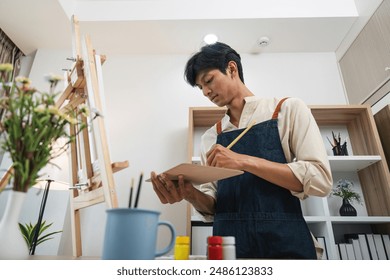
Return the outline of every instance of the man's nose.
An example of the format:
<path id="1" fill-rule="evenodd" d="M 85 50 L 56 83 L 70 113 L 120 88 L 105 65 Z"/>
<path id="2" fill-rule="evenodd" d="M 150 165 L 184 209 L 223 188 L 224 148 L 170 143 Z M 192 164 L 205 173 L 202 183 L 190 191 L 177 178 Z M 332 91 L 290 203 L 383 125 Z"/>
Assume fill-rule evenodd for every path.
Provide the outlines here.
<path id="1" fill-rule="evenodd" d="M 209 87 L 205 86 L 203 86 L 202 89 L 204 96 L 208 97 L 211 92 L 211 89 Z"/>

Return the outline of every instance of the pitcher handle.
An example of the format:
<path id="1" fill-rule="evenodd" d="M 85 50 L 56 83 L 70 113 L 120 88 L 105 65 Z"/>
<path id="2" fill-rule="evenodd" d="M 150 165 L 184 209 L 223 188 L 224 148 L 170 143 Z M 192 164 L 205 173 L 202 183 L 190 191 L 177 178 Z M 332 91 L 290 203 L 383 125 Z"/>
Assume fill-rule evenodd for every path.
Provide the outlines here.
<path id="1" fill-rule="evenodd" d="M 170 242 L 168 246 L 156 252 L 155 257 L 161 256 L 167 253 L 172 249 L 173 249 L 176 237 L 176 232 L 173 226 L 170 222 L 164 221 L 159 221 L 158 224 L 158 226 L 163 225 L 167 226 L 169 229 L 171 233 L 171 238 Z"/>

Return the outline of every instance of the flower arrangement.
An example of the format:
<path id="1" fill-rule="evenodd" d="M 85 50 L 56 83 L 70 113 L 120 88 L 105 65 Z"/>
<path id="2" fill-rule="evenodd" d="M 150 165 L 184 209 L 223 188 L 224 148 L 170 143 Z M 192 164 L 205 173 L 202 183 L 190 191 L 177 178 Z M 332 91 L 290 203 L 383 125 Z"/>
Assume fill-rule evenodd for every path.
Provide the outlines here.
<path id="1" fill-rule="evenodd" d="M 362 203 L 361 197 L 359 193 L 355 192 L 353 189 L 353 182 L 345 179 L 340 179 L 337 183 L 336 187 L 332 190 L 331 195 L 340 197 L 347 200 L 352 204 L 354 200 L 355 201 L 360 204 Z"/>
<path id="2" fill-rule="evenodd" d="M 50 85 L 50 92 L 41 92 L 31 86 L 31 81 L 27 78 L 22 77 L 12 78 L 12 65 L 8 64 L 0 64 L 0 110 L 1 114 L 0 125 L 1 141 L 0 146 L 3 151 L 9 153 L 12 163 L 12 174 L 13 180 L 12 187 L 13 191 L 27 192 L 30 187 L 36 184 L 37 180 L 40 176 L 39 172 L 55 157 L 67 150 L 68 144 L 75 140 L 75 136 L 87 126 L 79 118 L 80 113 L 86 116 L 90 113 L 85 105 L 78 108 L 72 108 L 67 111 L 61 110 L 55 106 L 55 99 L 57 95 L 54 91 L 57 84 L 62 78 L 57 76 L 48 76 L 47 79 Z M 60 138 L 65 139 L 64 144 L 56 151 L 53 146 Z M 71 134 L 68 130 L 70 124 L 76 127 L 76 135 Z"/>

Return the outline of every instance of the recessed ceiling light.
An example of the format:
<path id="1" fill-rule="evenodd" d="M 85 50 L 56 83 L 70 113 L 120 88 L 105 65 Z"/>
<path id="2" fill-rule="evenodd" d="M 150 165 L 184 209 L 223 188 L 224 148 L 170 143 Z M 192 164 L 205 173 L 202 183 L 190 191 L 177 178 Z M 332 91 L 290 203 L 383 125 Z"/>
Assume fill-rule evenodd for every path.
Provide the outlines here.
<path id="1" fill-rule="evenodd" d="M 218 37 L 214 34 L 207 34 L 203 39 L 203 41 L 207 44 L 213 44 L 217 42 L 218 41 Z"/>

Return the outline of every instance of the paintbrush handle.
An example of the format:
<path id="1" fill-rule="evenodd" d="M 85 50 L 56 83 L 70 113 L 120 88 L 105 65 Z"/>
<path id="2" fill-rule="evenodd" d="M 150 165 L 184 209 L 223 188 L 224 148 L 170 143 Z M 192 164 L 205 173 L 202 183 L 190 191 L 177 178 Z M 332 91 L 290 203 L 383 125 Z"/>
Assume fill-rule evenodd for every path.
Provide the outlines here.
<path id="1" fill-rule="evenodd" d="M 134 207 L 135 208 L 137 208 L 139 199 L 140 192 L 142 184 L 143 173 L 141 173 L 140 177 L 137 191 L 136 196 Z"/>
<path id="2" fill-rule="evenodd" d="M 131 207 L 132 203 L 132 200 L 133 188 L 130 189 L 130 194 L 128 207 L 131 208 L 132 206 Z"/>
<path id="3" fill-rule="evenodd" d="M 249 130 L 256 122 L 254 120 L 249 126 L 234 139 L 227 147 L 227 149 L 231 149 L 231 147 L 239 141 Z"/>

